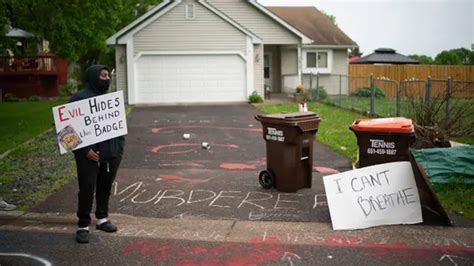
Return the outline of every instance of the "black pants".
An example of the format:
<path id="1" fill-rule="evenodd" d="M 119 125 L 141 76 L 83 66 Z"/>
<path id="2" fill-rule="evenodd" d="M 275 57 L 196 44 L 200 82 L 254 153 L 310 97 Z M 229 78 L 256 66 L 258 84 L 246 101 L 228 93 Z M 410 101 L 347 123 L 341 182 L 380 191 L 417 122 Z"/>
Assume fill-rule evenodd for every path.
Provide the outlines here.
<path id="1" fill-rule="evenodd" d="M 122 158 L 117 158 L 108 162 L 100 162 L 100 166 L 96 161 L 89 160 L 85 157 L 81 156 L 75 156 L 78 178 L 79 188 L 77 217 L 79 218 L 78 227 L 85 227 L 89 226 L 91 219 L 90 215 L 93 205 L 94 193 L 95 191 L 96 205 L 95 215 L 97 219 L 100 219 L 108 217 L 108 211 L 109 199 L 111 192 L 111 188 L 117 173 L 118 168 Z"/>

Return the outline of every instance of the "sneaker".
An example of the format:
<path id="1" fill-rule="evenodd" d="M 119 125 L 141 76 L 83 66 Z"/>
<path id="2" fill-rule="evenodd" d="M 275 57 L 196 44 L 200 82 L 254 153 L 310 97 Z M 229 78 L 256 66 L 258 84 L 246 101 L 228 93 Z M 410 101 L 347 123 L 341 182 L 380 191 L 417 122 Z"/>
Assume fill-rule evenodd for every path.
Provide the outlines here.
<path id="1" fill-rule="evenodd" d="M 5 201 L 0 199 L 0 211 L 8 211 L 15 210 L 16 208 L 16 206 L 12 204 L 10 204 Z"/>
<path id="2" fill-rule="evenodd" d="M 75 238 L 77 243 L 86 244 L 84 243 L 89 243 L 89 231 L 87 230 L 78 230 L 76 233 L 76 238 Z"/>
<path id="3" fill-rule="evenodd" d="M 96 225 L 96 229 L 111 233 L 117 231 L 117 227 L 109 221 L 107 221 L 101 224 Z"/>

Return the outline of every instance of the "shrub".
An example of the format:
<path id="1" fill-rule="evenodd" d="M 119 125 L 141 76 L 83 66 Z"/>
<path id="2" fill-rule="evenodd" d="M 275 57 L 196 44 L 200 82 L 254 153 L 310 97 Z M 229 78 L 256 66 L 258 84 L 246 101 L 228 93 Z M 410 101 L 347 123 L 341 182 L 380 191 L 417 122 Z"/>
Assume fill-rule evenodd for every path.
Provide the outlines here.
<path id="1" fill-rule="evenodd" d="M 42 98 L 36 95 L 33 95 L 29 97 L 28 100 L 29 101 L 40 101 L 41 99 Z"/>
<path id="2" fill-rule="evenodd" d="M 312 91 L 312 99 L 315 100 L 317 99 L 318 101 L 325 100 L 328 98 L 328 94 L 325 90 L 323 86 L 320 86 L 318 90 L 314 89 Z"/>
<path id="3" fill-rule="evenodd" d="M 71 84 L 66 84 L 68 85 L 61 85 L 59 88 L 59 95 L 63 97 L 67 97 L 70 96 L 77 91 L 77 87 L 75 85 Z"/>
<path id="4" fill-rule="evenodd" d="M 353 95 L 357 97 L 371 97 L 371 89 L 367 87 L 360 87 L 362 88 L 358 88 L 356 92 Z M 384 93 L 380 88 L 376 87 L 375 88 L 375 98 L 385 98 L 385 94 Z"/>
<path id="5" fill-rule="evenodd" d="M 263 101 L 262 97 L 258 95 L 256 91 L 254 91 L 248 98 L 250 103 L 259 103 L 263 102 Z"/>
<path id="6" fill-rule="evenodd" d="M 7 102 L 18 102 L 19 100 L 19 98 L 13 94 L 11 93 L 6 93 L 3 98 L 4 101 Z"/>
<path id="7" fill-rule="evenodd" d="M 299 83 L 296 87 L 296 93 L 301 93 L 303 91 L 304 87 L 305 86 L 301 83 Z"/>

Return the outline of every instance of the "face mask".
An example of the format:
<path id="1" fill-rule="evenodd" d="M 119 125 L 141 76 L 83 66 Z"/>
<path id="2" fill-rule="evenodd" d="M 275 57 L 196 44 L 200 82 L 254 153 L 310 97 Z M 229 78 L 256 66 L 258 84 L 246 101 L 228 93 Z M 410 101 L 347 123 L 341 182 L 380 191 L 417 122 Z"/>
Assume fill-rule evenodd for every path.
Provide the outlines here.
<path id="1" fill-rule="evenodd" d="M 110 80 L 105 80 L 99 79 L 98 84 L 98 89 L 101 91 L 107 91 L 110 85 Z"/>

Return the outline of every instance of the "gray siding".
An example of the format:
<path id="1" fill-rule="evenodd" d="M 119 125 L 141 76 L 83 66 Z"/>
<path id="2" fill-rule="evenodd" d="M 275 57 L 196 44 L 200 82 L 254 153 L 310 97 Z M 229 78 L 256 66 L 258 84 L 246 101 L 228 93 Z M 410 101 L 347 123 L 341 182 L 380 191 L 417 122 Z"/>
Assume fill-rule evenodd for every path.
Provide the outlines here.
<path id="1" fill-rule="evenodd" d="M 264 89 L 263 84 L 264 86 L 263 69 L 263 59 L 264 61 L 263 45 L 261 44 L 258 44 L 254 45 L 254 58 L 259 58 L 259 60 L 254 60 L 254 85 L 255 89 L 260 96 L 264 97 Z"/>
<path id="2" fill-rule="evenodd" d="M 127 97 L 127 72 L 126 53 L 126 49 L 125 45 L 119 45 L 115 47 L 115 58 L 116 66 L 115 71 L 116 69 L 115 78 L 116 86 L 117 90 L 123 90 L 125 99 L 129 99 Z"/>
<path id="3" fill-rule="evenodd" d="M 209 51 L 213 50 L 224 51 L 239 51 L 245 54 L 246 48 L 246 35 L 242 32 L 197 2 L 192 0 L 187 0 L 182 3 L 153 22 L 135 34 L 134 43 L 135 54 L 139 52 L 148 51 Z M 195 19 L 185 19 L 185 5 L 194 3 L 195 9 Z"/>
<path id="4" fill-rule="evenodd" d="M 247 2 L 247 0 L 209 0 L 207 1 L 217 8 L 261 38 L 262 38 L 265 44 L 296 44 L 300 42 L 300 38 L 298 37 L 280 24 Z"/>

